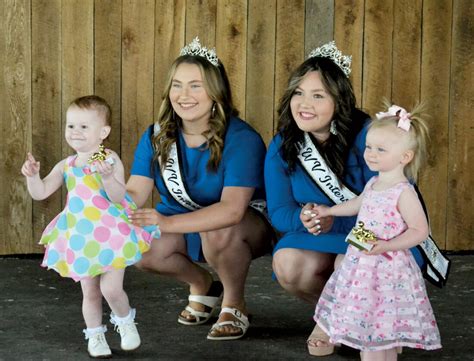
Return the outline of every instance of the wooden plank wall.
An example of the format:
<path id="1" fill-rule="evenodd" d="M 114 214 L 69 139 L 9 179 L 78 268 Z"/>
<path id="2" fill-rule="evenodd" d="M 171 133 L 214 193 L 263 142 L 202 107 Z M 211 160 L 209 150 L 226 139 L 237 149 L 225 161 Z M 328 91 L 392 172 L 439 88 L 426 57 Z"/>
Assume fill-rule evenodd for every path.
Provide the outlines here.
<path id="1" fill-rule="evenodd" d="M 168 68 L 182 46 L 198 35 L 206 46 L 214 46 L 228 71 L 236 104 L 242 116 L 260 132 L 268 144 L 277 125 L 276 110 L 290 73 L 314 47 L 334 39 L 342 51 L 353 55 L 352 80 L 359 105 L 372 114 L 380 109 L 383 96 L 409 108 L 420 99 L 426 100 L 432 117 L 430 121 L 434 154 L 420 184 L 430 211 L 433 232 L 441 248 L 449 250 L 474 250 L 473 206 L 470 189 L 473 185 L 473 132 L 471 116 L 473 105 L 473 36 L 474 2 L 470 0 L 102 0 L 2 0 L 0 4 L 0 124 L 3 138 L 0 144 L 1 220 L 0 255 L 43 252 L 36 243 L 44 227 L 64 207 L 64 192 L 58 192 L 45 201 L 33 202 L 28 195 L 20 169 L 27 151 L 32 151 L 40 159 L 42 176 L 71 151 L 63 139 L 64 113 L 69 101 L 80 95 L 95 93 L 106 98 L 113 108 L 113 130 L 107 144 L 120 153 L 128 172 L 131 165 L 135 145 L 147 125 L 151 123 L 159 108 Z M 159 198 L 155 193 L 150 205 Z"/>

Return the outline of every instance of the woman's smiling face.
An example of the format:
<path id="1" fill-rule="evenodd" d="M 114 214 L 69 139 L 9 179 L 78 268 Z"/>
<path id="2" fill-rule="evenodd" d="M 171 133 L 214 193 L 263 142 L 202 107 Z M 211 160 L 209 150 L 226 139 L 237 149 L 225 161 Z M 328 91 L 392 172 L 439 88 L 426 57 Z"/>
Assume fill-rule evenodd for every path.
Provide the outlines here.
<path id="1" fill-rule="evenodd" d="M 322 82 L 320 73 L 317 71 L 310 71 L 305 75 L 300 83 L 295 90 L 290 102 L 291 113 L 299 128 L 303 131 L 312 133 L 318 141 L 325 141 L 329 136 L 330 124 L 333 118 L 335 107 L 334 101 Z"/>

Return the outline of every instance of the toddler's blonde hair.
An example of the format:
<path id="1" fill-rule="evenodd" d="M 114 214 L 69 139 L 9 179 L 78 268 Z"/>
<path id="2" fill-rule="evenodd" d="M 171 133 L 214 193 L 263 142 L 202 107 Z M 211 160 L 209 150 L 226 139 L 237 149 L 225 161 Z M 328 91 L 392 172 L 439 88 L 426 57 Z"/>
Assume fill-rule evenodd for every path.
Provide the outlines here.
<path id="1" fill-rule="evenodd" d="M 404 171 L 405 176 L 410 180 L 415 181 L 418 179 L 420 169 L 426 165 L 428 161 L 429 152 L 428 147 L 430 139 L 428 126 L 425 120 L 427 116 L 424 112 L 425 106 L 422 102 L 416 104 L 411 111 L 406 111 L 410 113 L 410 125 L 409 132 L 397 127 L 400 119 L 398 115 L 394 116 L 386 116 L 382 118 L 373 117 L 368 129 L 378 129 L 388 127 L 390 126 L 395 128 L 402 137 L 407 135 L 408 139 L 408 149 L 414 151 L 413 159 L 405 166 Z M 383 101 L 387 109 L 392 105 L 386 101 Z"/>

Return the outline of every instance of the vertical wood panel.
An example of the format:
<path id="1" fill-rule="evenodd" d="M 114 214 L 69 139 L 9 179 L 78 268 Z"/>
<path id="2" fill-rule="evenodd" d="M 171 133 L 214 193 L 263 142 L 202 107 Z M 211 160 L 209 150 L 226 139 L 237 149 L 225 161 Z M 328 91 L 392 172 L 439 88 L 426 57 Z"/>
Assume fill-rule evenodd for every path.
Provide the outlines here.
<path id="1" fill-rule="evenodd" d="M 346 55 L 352 55 L 351 73 L 350 78 L 357 101 L 359 107 L 362 103 L 362 82 L 363 48 L 364 26 L 364 0 L 335 0 L 334 23 L 334 38 L 339 49 Z"/>
<path id="2" fill-rule="evenodd" d="M 156 120 L 162 100 L 163 93 L 169 69 L 175 58 L 179 56 L 179 50 L 183 47 L 185 38 L 185 0 L 156 0 L 155 7 L 155 27 L 154 72 L 154 114 L 153 119 L 150 119 L 150 124 Z M 152 204 L 155 205 L 160 199 L 158 192 L 154 188 L 152 198 Z"/>
<path id="3" fill-rule="evenodd" d="M 249 5 L 247 60 L 246 119 L 261 135 L 267 144 L 273 135 L 274 91 L 275 49 L 276 5 L 276 0 L 270 0 L 263 2 L 256 0 L 250 0 Z"/>
<path id="4" fill-rule="evenodd" d="M 443 0 L 439 1 L 424 1 L 423 6 L 423 15 L 421 85 L 421 100 L 426 101 L 427 111 L 431 116 L 428 120 L 431 132 L 431 142 L 432 158 L 428 166 L 423 171 L 419 184 L 429 211 L 432 233 L 441 248 L 447 247 L 445 242 L 447 226 L 446 220 L 447 196 L 448 138 L 449 96 L 442 96 L 449 93 L 452 9 L 452 0 Z"/>
<path id="5" fill-rule="evenodd" d="M 45 225 L 64 205 L 59 192 L 43 202 L 33 202 L 28 195 L 20 169 L 26 151 L 31 149 L 41 160 L 43 177 L 59 159 L 72 153 L 65 142 L 63 125 L 66 107 L 73 98 L 95 92 L 110 101 L 114 113 L 113 130 L 109 145 L 121 154 L 128 173 L 138 139 L 158 111 L 165 79 L 170 65 L 184 44 L 199 36 L 204 45 L 216 48 L 228 71 L 236 105 L 243 115 L 262 135 L 267 143 L 272 137 L 275 112 L 289 74 L 313 48 L 334 38 L 342 51 L 353 55 L 352 80 L 358 103 L 372 114 L 380 109 L 383 96 L 410 107 L 418 97 L 428 102 L 434 156 L 420 183 L 430 214 L 432 230 L 441 248 L 452 250 L 474 250 L 470 188 L 473 183 L 471 170 L 473 147 L 471 116 L 473 105 L 473 2 L 469 0 L 386 0 L 122 0 L 2 0 L 0 5 L 0 131 L 6 135 L 0 145 L 0 186 L 4 191 L 1 197 L 0 224 L 5 231 L 0 238 L 0 254 L 44 252 L 36 243 Z"/>
<path id="6" fill-rule="evenodd" d="M 305 32 L 305 55 L 307 56 L 313 49 L 334 39 L 334 0 L 306 0 Z"/>
<path id="7" fill-rule="evenodd" d="M 277 7 L 276 39 L 275 80 L 274 116 L 273 129 L 276 130 L 278 123 L 278 116 L 277 111 L 280 99 L 285 91 L 290 74 L 302 63 L 305 58 L 304 49 L 304 37 L 305 27 L 304 22 L 299 21 L 305 17 L 305 4 L 304 0 L 277 0 Z"/>
<path id="8" fill-rule="evenodd" d="M 151 0 L 137 2 L 132 0 L 123 1 L 122 40 L 122 133 L 127 135 L 122 138 L 122 160 L 124 164 L 126 174 L 128 174 L 132 163 L 135 149 L 141 136 L 147 127 L 153 120 L 154 93 L 153 89 L 154 81 L 153 77 L 154 71 L 154 25 L 155 3 Z M 149 200 L 146 206 L 152 206 Z"/>
<path id="9" fill-rule="evenodd" d="M 247 0 L 219 0 L 217 3 L 217 12 L 216 33 L 220 35 L 216 39 L 216 44 L 217 54 L 224 65 L 230 81 L 234 103 L 234 106 L 243 114 L 245 114 L 245 105 L 246 79 L 245 75 L 246 69 L 247 21 Z"/>
<path id="10" fill-rule="evenodd" d="M 61 148 L 63 133 L 61 121 L 61 16 L 61 0 L 32 0 L 32 40 L 31 44 L 32 58 L 32 124 L 32 150 L 35 157 L 40 160 L 41 164 L 40 174 L 42 179 L 48 174 L 57 162 L 62 159 Z M 45 200 L 33 202 L 33 243 L 38 251 L 43 250 L 43 246 L 36 245 L 45 227 L 61 210 L 63 206 L 61 198 L 61 192 L 56 192 Z"/>
<path id="11" fill-rule="evenodd" d="M 393 8 L 391 1 L 366 0 L 365 11 L 364 50 L 364 58 L 363 75 L 364 79 L 363 88 L 363 108 L 367 110 L 371 116 L 377 111 L 381 110 L 383 97 L 391 99 L 392 51 Z"/>
<path id="12" fill-rule="evenodd" d="M 393 34 L 392 91 L 392 101 L 396 104 L 409 109 L 419 101 L 420 91 L 420 75 L 421 53 L 421 24 L 422 0 L 397 0 L 394 4 L 394 30 Z"/>
<path id="13" fill-rule="evenodd" d="M 102 0 L 95 1 L 94 18 L 94 93 L 102 97 L 108 102 L 112 109 L 112 116 L 111 123 L 112 129 L 108 139 L 104 142 L 106 146 L 121 154 L 120 143 L 121 136 L 120 132 L 121 126 L 121 111 L 120 107 L 121 101 L 121 32 L 122 10 L 121 2 L 114 0 Z"/>
<path id="14" fill-rule="evenodd" d="M 0 36 L 0 60 L 1 82 L 0 93 L 2 100 L 0 109 L 2 134 L 7 134 L 0 143 L 0 168 L 2 192 L 2 204 L 0 213 L 2 229 L 0 241 L 0 254 L 21 253 L 31 252 L 34 248 L 31 243 L 32 235 L 32 202 L 26 188 L 26 182 L 20 172 L 21 167 L 31 143 L 31 76 L 30 67 L 31 61 L 30 34 L 31 30 L 30 13 L 30 2 L 26 0 L 7 0 L 0 5 L 0 17 L 2 21 Z"/>
<path id="15" fill-rule="evenodd" d="M 197 35 L 203 45 L 210 48 L 215 47 L 216 41 L 216 36 L 215 32 L 216 24 L 216 11 L 217 9 L 216 0 L 186 0 L 186 16 L 185 35 L 186 43 L 190 43 Z"/>
<path id="16" fill-rule="evenodd" d="M 448 185 L 448 211 L 447 218 L 448 222 L 447 245 L 449 249 L 459 250 L 473 248 L 474 220 L 472 189 L 474 174 L 472 169 L 474 150 L 474 137 L 472 121 L 472 114 L 474 107 L 474 93 L 473 84 L 474 64 L 473 60 L 474 48 L 473 44 L 474 32 L 474 3 L 470 0 L 454 0 L 453 7 L 453 23 L 451 69 L 451 81 L 450 104 L 451 112 L 449 128 L 449 162 Z"/>
<path id="17" fill-rule="evenodd" d="M 170 67 L 173 62 L 179 55 L 180 49 L 184 46 L 185 36 L 185 0 L 157 0 L 155 11 L 156 22 L 155 27 L 154 75 L 154 100 L 155 116 L 156 116 L 162 101 L 162 97 L 165 83 Z"/>
<path id="18" fill-rule="evenodd" d="M 93 0 L 69 0 L 62 2 L 62 50 L 62 96 L 63 130 L 65 122 L 65 115 L 67 108 L 71 101 L 80 96 L 92 94 L 94 89 L 93 34 L 94 25 L 93 20 Z M 70 155 L 72 151 L 63 138 L 63 157 Z"/>

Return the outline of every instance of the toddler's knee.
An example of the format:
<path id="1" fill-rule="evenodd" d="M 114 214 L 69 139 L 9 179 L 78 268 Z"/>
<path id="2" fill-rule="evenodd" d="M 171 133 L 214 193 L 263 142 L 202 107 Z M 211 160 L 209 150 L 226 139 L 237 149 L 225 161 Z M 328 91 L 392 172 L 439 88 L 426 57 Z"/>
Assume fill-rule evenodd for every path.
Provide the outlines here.
<path id="1" fill-rule="evenodd" d="M 101 301 L 102 297 L 102 295 L 101 291 L 99 287 L 95 288 L 91 288 L 85 289 L 82 290 L 83 295 L 83 299 L 88 302 L 91 303 L 97 302 Z"/>
<path id="2" fill-rule="evenodd" d="M 102 294 L 106 300 L 110 303 L 118 300 L 122 298 L 125 294 L 122 286 L 120 285 L 112 285 L 114 286 L 108 285 L 101 285 L 101 290 Z"/>

